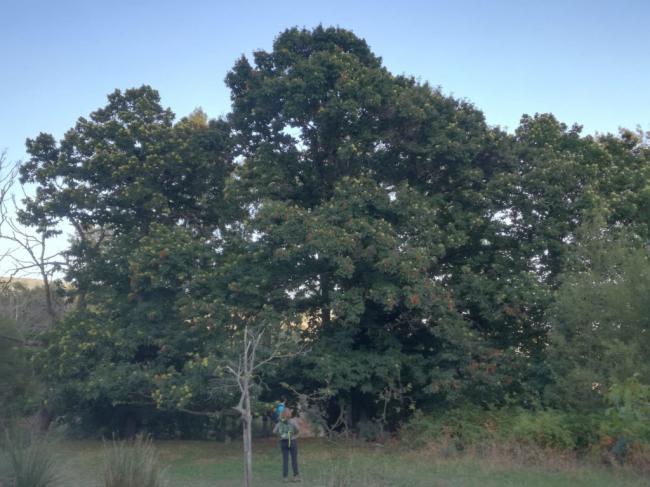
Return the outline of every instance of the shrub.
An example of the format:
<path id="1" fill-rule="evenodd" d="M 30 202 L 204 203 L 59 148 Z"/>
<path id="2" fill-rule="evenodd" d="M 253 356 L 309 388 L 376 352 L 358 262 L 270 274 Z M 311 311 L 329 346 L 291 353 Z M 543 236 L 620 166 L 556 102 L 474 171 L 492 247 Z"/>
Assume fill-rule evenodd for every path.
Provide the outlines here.
<path id="1" fill-rule="evenodd" d="M 544 448 L 563 449 L 574 449 L 576 446 L 576 442 L 567 421 L 567 415 L 561 412 L 552 410 L 544 411 L 522 412 L 515 417 L 512 428 L 511 435 L 514 439 L 523 443 L 531 443 Z"/>
<path id="2" fill-rule="evenodd" d="M 640 383 L 635 376 L 625 381 L 613 385 L 606 395 L 607 402 L 611 406 L 607 411 L 602 424 L 601 430 L 604 435 L 627 439 L 629 441 L 636 441 L 650 443 L 650 386 Z"/>
<path id="3" fill-rule="evenodd" d="M 164 472 L 159 463 L 158 455 L 151 439 L 139 436 L 134 441 L 113 441 L 106 454 L 106 458 L 101 485 L 103 487 L 160 487 L 165 486 Z"/>
<path id="4" fill-rule="evenodd" d="M 442 434 L 442 428 L 439 419 L 430 415 L 426 415 L 418 410 L 411 419 L 407 423 L 402 426 L 399 433 L 399 437 L 403 445 L 410 448 L 420 448 L 440 438 Z"/>
<path id="5" fill-rule="evenodd" d="M 385 432 L 383 423 L 380 422 L 380 421 L 367 420 L 363 421 L 360 421 L 358 425 L 358 436 L 360 440 L 367 441 L 381 441 L 385 439 Z"/>
<path id="6" fill-rule="evenodd" d="M 11 421 L 11 417 L 24 413 L 25 406 L 34 385 L 32 380 L 31 367 L 28 361 L 27 353 L 17 326 L 15 322 L 5 317 L 0 315 L 0 428 L 6 427 Z"/>
<path id="7" fill-rule="evenodd" d="M 473 406 L 467 406 L 462 408 L 426 415 L 418 411 L 409 422 L 404 425 L 400 431 L 400 438 L 407 447 L 418 448 L 433 442 L 438 442 L 443 440 L 458 450 L 462 450 L 471 444 L 481 441 L 494 438 L 498 435 L 501 423 L 505 421 L 504 412 L 497 412 L 489 411 Z"/>
<path id="8" fill-rule="evenodd" d="M 522 446 L 529 448 L 534 447 L 541 451 L 552 450 L 600 455 L 609 462 L 627 463 L 633 454 L 639 464 L 643 463 L 650 444 L 650 419 L 647 408 L 648 387 L 631 384 L 612 389 L 609 400 L 613 406 L 607 411 L 587 413 L 569 412 L 558 410 L 520 410 L 504 409 L 493 411 L 470 407 L 429 414 L 417 413 L 400 429 L 400 440 L 402 445 L 412 448 L 432 447 L 442 456 L 451 456 L 472 447 L 479 452 L 488 445 L 497 445 L 501 448 L 516 449 Z"/>
<path id="9" fill-rule="evenodd" d="M 563 423 L 573 440 L 576 450 L 586 451 L 600 442 L 602 437 L 601 430 L 601 424 L 604 416 L 598 414 L 584 412 L 586 413 L 562 413 L 566 416 Z"/>

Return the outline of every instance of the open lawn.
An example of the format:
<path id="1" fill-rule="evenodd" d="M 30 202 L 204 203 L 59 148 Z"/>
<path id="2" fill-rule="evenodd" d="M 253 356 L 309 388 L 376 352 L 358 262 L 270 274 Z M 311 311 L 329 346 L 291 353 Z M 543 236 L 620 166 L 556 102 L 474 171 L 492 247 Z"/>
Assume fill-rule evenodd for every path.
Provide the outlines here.
<path id="1" fill-rule="evenodd" d="M 322 440 L 303 439 L 300 443 L 300 462 L 305 486 L 423 486 L 458 487 L 523 486 L 527 487 L 546 486 L 560 487 L 565 486 L 650 486 L 650 479 L 628 472 L 590 466 L 566 465 L 555 467 L 530 467 L 473 458 L 445 459 L 430 453 L 401 451 L 386 447 L 333 443 Z M 157 441 L 161 461 L 167 466 L 167 476 L 170 487 L 229 487 L 242 485 L 242 459 L 240 443 L 227 444 L 212 442 L 184 441 Z M 99 441 L 62 441 L 57 444 L 57 453 L 64 476 L 63 487 L 97 487 L 105 446 Z M 254 456 L 255 485 L 263 487 L 281 485 L 281 457 L 275 440 L 259 440 L 255 443 Z"/>

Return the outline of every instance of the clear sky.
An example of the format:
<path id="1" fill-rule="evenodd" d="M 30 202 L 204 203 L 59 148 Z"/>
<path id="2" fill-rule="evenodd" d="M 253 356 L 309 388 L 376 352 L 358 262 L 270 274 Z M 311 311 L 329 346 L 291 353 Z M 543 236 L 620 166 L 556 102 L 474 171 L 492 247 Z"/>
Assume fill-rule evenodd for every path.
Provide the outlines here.
<path id="1" fill-rule="evenodd" d="M 113 0 L 0 0 L 0 150 L 6 149 L 10 160 L 24 159 L 24 140 L 44 131 L 58 138 L 79 118 L 104 105 L 106 93 L 147 83 L 160 91 L 163 103 L 182 117 L 199 105 L 213 118 L 229 111 L 229 94 L 222 79 L 238 57 L 258 49 L 270 49 L 275 36 L 289 26 L 313 27 L 319 24 L 346 27 L 365 39 L 393 73 L 413 75 L 442 88 L 445 93 L 470 100 L 485 113 L 488 123 L 514 129 L 522 113 L 551 112 L 567 124 L 581 123 L 587 133 L 616 131 L 621 127 L 650 129 L 650 0 L 569 0 L 503 1 L 495 0 L 303 1 Z"/>
<path id="2" fill-rule="evenodd" d="M 148 83 L 160 91 L 163 102 L 181 116 L 200 105 L 212 117 L 229 110 L 229 94 L 222 80 L 238 56 L 260 49 L 269 49 L 275 36 L 288 26 L 312 27 L 320 23 L 348 28 L 365 39 L 393 73 L 410 74 L 442 87 L 443 91 L 472 101 L 483 110 L 489 123 L 515 128 L 522 113 L 552 112 L 564 122 L 584 124 L 586 133 L 616 131 L 619 126 L 650 128 L 650 0 L 478 1 L 307 1 L 268 1 L 62 0 L 0 0 L 0 148 L 6 148 L 11 159 L 24 158 L 24 139 L 45 131 L 59 137 L 80 117 L 103 105 L 107 92 Z"/>

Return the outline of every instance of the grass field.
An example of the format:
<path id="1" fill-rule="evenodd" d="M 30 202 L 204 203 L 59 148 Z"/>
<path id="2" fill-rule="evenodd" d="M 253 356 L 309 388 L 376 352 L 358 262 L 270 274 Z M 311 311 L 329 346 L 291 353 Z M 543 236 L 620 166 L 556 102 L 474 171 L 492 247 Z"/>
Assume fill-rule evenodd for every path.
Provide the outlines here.
<path id="1" fill-rule="evenodd" d="M 513 486 L 535 487 L 588 486 L 650 486 L 650 480 L 634 473 L 592 466 L 568 465 L 537 467 L 517 465 L 472 457 L 445 459 L 431 453 L 402 451 L 384 447 L 330 443 L 324 440 L 304 440 L 300 444 L 299 459 L 305 486 L 341 487 L 346 486 L 470 487 Z M 242 485 L 241 443 L 226 444 L 213 442 L 176 441 L 160 441 L 156 443 L 163 464 L 167 466 L 167 476 L 170 487 L 229 487 Z M 105 445 L 96 441 L 61 441 L 56 448 L 63 477 L 62 485 L 66 487 L 98 487 L 98 477 L 101 471 Z M 260 440 L 255 443 L 254 464 L 255 485 L 260 487 L 281 485 L 281 455 L 274 440 Z"/>

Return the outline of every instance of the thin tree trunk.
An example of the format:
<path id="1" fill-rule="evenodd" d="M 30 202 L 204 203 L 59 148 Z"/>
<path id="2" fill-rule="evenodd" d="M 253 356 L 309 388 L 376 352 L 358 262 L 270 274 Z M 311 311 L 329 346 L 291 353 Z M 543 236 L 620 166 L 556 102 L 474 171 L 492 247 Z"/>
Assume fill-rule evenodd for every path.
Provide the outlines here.
<path id="1" fill-rule="evenodd" d="M 250 396 L 248 392 L 248 388 L 246 388 L 244 400 L 243 422 L 243 434 L 244 456 L 244 487 L 252 487 L 252 433 L 251 429 L 252 425 L 252 420 Z"/>
<path id="2" fill-rule="evenodd" d="M 46 273 L 42 271 L 42 277 L 44 288 L 46 302 L 46 306 L 47 312 L 50 318 L 50 325 L 54 324 L 57 319 L 57 315 L 52 299 L 51 287 L 49 279 Z"/>
<path id="3" fill-rule="evenodd" d="M 44 433 L 48 431 L 54 416 L 51 410 L 45 406 L 42 406 L 38 413 L 38 427 L 40 432 Z"/>

